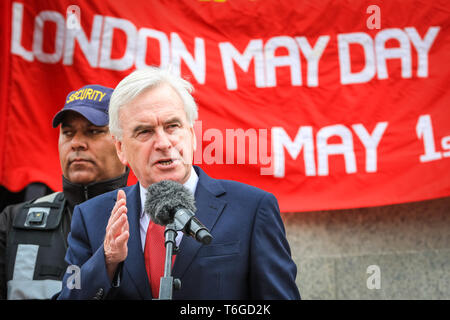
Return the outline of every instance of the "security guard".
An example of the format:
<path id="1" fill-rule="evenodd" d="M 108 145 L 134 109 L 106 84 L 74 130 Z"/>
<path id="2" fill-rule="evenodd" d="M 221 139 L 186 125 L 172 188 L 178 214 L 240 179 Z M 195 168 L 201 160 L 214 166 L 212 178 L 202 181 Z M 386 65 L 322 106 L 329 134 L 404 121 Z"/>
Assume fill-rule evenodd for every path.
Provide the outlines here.
<path id="1" fill-rule="evenodd" d="M 118 159 L 114 143 L 108 127 L 108 106 L 113 89 L 97 85 L 89 85 L 68 94 L 64 108 L 56 114 L 53 120 L 54 129 L 61 124 L 58 147 L 62 172 L 63 190 L 34 200 L 6 207 L 0 214 L 0 299 L 49 299 L 61 290 L 61 281 L 66 271 L 67 265 L 64 259 L 67 247 L 67 237 L 70 230 L 71 217 L 75 205 L 106 192 L 126 186 L 129 170 Z"/>

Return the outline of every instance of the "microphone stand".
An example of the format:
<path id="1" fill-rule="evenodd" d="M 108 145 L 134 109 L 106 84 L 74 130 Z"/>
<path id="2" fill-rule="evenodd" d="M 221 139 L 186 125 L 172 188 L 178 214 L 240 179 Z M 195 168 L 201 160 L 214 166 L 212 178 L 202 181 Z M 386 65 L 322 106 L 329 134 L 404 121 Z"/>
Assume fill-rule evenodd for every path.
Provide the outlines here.
<path id="1" fill-rule="evenodd" d="M 172 300 L 173 289 L 177 289 L 177 290 L 181 288 L 181 281 L 178 279 L 174 279 L 171 274 L 172 268 L 172 257 L 178 250 L 175 239 L 177 235 L 176 223 L 171 223 L 166 225 L 165 232 L 164 231 L 165 239 L 165 247 L 166 251 L 164 269 L 164 276 L 160 278 L 160 283 L 159 300 Z"/>

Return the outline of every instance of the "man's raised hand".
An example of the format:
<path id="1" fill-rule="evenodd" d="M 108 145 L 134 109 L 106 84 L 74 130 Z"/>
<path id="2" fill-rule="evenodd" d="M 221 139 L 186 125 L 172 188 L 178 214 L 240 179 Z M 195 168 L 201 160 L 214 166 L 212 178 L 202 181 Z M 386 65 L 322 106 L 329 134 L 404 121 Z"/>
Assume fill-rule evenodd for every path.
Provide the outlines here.
<path id="1" fill-rule="evenodd" d="M 127 243 L 129 238 L 129 227 L 127 215 L 126 198 L 125 192 L 122 190 L 118 190 L 116 203 L 111 212 L 111 215 L 108 221 L 104 242 L 104 249 L 106 266 L 109 278 L 112 280 L 115 272 L 119 263 L 126 259 L 128 251 Z"/>

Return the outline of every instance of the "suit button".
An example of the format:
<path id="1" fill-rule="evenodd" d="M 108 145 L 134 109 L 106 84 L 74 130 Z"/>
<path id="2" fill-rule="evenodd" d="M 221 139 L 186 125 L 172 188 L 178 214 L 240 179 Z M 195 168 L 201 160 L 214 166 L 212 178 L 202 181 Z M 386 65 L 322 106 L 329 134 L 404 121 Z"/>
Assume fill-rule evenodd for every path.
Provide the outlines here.
<path id="1" fill-rule="evenodd" d="M 99 288 L 94 297 L 92 298 L 95 300 L 101 300 L 103 298 L 104 292 L 103 288 Z"/>

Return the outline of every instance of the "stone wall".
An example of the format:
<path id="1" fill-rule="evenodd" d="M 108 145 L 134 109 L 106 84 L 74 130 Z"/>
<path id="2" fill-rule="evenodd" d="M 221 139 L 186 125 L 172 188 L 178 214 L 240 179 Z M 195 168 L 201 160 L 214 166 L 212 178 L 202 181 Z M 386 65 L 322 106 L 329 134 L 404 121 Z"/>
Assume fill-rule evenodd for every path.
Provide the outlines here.
<path id="1" fill-rule="evenodd" d="M 298 267 L 297 282 L 303 299 L 450 299 L 450 197 L 432 200 L 379 207 L 316 212 L 286 213 L 282 214 L 293 257 Z"/>

